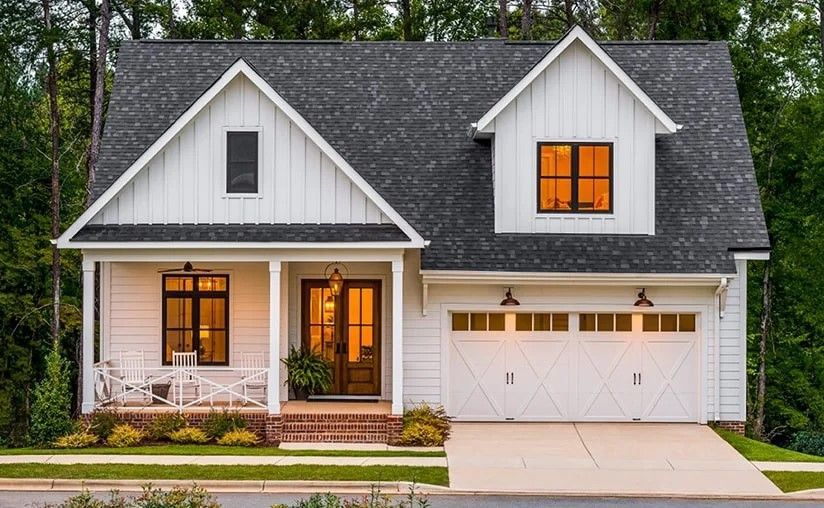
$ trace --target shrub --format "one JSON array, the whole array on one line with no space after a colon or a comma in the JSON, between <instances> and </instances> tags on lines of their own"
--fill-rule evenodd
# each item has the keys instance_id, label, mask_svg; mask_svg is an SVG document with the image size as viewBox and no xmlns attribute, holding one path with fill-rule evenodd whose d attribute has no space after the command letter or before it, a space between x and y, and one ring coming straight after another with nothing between
<instances>
[{"instance_id":1,"label":"shrub","mask_svg":"<svg viewBox=\"0 0 824 508\"><path fill-rule=\"evenodd\" d=\"M94 412L90 420L90 430L102 440L106 440L117 425L123 423L119 415L115 411L109 410L103 410Z\"/></svg>"},{"instance_id":2,"label":"shrub","mask_svg":"<svg viewBox=\"0 0 824 508\"><path fill-rule=\"evenodd\" d=\"M168 438L173 442L181 444L202 444L208 442L210 438L203 430L195 427L185 427L170 433Z\"/></svg>"},{"instance_id":3,"label":"shrub","mask_svg":"<svg viewBox=\"0 0 824 508\"><path fill-rule=\"evenodd\" d=\"M272 508L428 508L430 504L426 496L418 494L415 485L410 486L409 492L404 496L391 497L382 493L379 487L373 485L369 494L360 498L346 499L330 493L316 493L308 498L299 500L291 505L282 504L273 506Z\"/></svg>"},{"instance_id":4,"label":"shrub","mask_svg":"<svg viewBox=\"0 0 824 508\"><path fill-rule=\"evenodd\" d=\"M46 505L47 507L60 508L189 508L220 508L220 506L207 491L195 485L190 489L175 487L165 492L159 489L153 488L150 484L144 486L142 494L136 497L125 497L120 493L116 491L111 492L109 499L105 500L99 500L85 489L82 493L70 498L60 505Z\"/></svg>"},{"instance_id":5,"label":"shrub","mask_svg":"<svg viewBox=\"0 0 824 508\"><path fill-rule=\"evenodd\" d=\"M187 420L183 415L176 413L165 413L157 416L151 421L145 429L148 439L155 441L169 439L170 434L187 426Z\"/></svg>"},{"instance_id":6,"label":"shrub","mask_svg":"<svg viewBox=\"0 0 824 508\"><path fill-rule=\"evenodd\" d=\"M59 437L68 434L72 431L70 378L67 362L60 353L59 345L55 344L46 357L46 372L44 378L35 388L29 433L29 439L32 445L49 445Z\"/></svg>"},{"instance_id":7,"label":"shrub","mask_svg":"<svg viewBox=\"0 0 824 508\"><path fill-rule=\"evenodd\" d=\"M84 448L94 445L98 440L98 436L95 435L86 431L81 431L79 432L74 432L58 438L52 445L56 448Z\"/></svg>"},{"instance_id":8,"label":"shrub","mask_svg":"<svg viewBox=\"0 0 824 508\"><path fill-rule=\"evenodd\" d=\"M225 410L221 412L212 411L204 420L202 427L206 434L211 438L218 439L222 437L229 431L243 429L247 428L247 421L237 412L230 412Z\"/></svg>"},{"instance_id":9,"label":"shrub","mask_svg":"<svg viewBox=\"0 0 824 508\"><path fill-rule=\"evenodd\" d=\"M800 452L813 455L824 456L824 433L805 431L801 431L794 434L789 446L790 449Z\"/></svg>"},{"instance_id":10,"label":"shrub","mask_svg":"<svg viewBox=\"0 0 824 508\"><path fill-rule=\"evenodd\" d=\"M107 440L107 445L118 448L129 447L138 445L145 438L145 434L141 431L127 424L120 424L115 426Z\"/></svg>"},{"instance_id":11,"label":"shrub","mask_svg":"<svg viewBox=\"0 0 824 508\"><path fill-rule=\"evenodd\" d=\"M217 444L225 446L253 446L258 443L258 438L253 432L242 429L230 431L223 435L217 442Z\"/></svg>"},{"instance_id":12,"label":"shrub","mask_svg":"<svg viewBox=\"0 0 824 508\"><path fill-rule=\"evenodd\" d=\"M450 423L443 406L432 407L424 402L407 411L404 415L404 428L400 440L400 444L406 446L442 446L450 434Z\"/></svg>"}]
</instances>

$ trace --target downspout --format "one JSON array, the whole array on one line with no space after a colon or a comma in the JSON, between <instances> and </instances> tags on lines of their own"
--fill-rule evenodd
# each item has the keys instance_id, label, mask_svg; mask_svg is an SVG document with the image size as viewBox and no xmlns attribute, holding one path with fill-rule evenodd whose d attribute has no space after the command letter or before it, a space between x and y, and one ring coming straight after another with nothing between
<instances>
[{"instance_id":1,"label":"downspout","mask_svg":"<svg viewBox=\"0 0 824 508\"><path fill-rule=\"evenodd\" d=\"M714 346L714 369L715 373L714 378L714 420L717 422L720 418L720 387L721 383L720 376L720 343L721 319L723 319L726 305L726 297L729 285L728 277L721 277L719 285L715 291L714 296L714 305L716 312Z\"/></svg>"}]
</instances>

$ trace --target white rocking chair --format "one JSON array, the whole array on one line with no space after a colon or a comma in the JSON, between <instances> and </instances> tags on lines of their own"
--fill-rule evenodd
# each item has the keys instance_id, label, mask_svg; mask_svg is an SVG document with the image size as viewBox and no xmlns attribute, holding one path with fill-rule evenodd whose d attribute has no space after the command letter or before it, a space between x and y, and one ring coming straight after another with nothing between
<instances>
[{"instance_id":1,"label":"white rocking chair","mask_svg":"<svg viewBox=\"0 0 824 508\"><path fill-rule=\"evenodd\" d=\"M247 406L249 399L248 391L257 389L262 391L264 404L266 400L267 382L267 376L265 368L265 354L262 352L242 352L241 357L242 381L243 395L244 399L242 404Z\"/></svg>"},{"instance_id":2,"label":"white rocking chair","mask_svg":"<svg viewBox=\"0 0 824 508\"><path fill-rule=\"evenodd\" d=\"M121 399L121 403L125 406L127 397L133 396L140 399L142 403L149 405L152 401L150 381L151 377L145 374L145 360L143 350L137 351L120 351L119 356L120 382L120 393L117 397Z\"/></svg>"},{"instance_id":3,"label":"white rocking chair","mask_svg":"<svg viewBox=\"0 0 824 508\"><path fill-rule=\"evenodd\" d=\"M174 380L173 384L174 386L175 399L179 406L183 406L184 394L185 389L189 387L193 388L195 400L201 397L201 383L200 378L196 376L197 366L197 352L172 352L172 362L175 369Z\"/></svg>"}]
</instances>

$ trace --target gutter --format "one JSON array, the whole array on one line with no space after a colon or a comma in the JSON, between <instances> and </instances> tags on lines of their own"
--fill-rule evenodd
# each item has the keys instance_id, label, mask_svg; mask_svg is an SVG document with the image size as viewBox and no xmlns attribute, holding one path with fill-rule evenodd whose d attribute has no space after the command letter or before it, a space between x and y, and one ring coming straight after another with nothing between
<instances>
[{"instance_id":1,"label":"gutter","mask_svg":"<svg viewBox=\"0 0 824 508\"><path fill-rule=\"evenodd\" d=\"M636 285L646 283L654 285L707 286L714 287L718 285L719 279L723 280L733 277L733 274L666 274L632 273L621 274L611 273L549 272L499 272L477 271L443 270L420 270L423 284L494 284L543 285L552 283L557 284L596 285Z\"/></svg>"},{"instance_id":2,"label":"gutter","mask_svg":"<svg viewBox=\"0 0 824 508\"><path fill-rule=\"evenodd\" d=\"M726 305L726 298L729 286L729 281L728 277L722 277L719 284L714 293L714 305L717 309L716 319L714 321L715 328L714 343L714 420L719 422L720 416L720 341L721 319L723 319Z\"/></svg>"}]
</instances>

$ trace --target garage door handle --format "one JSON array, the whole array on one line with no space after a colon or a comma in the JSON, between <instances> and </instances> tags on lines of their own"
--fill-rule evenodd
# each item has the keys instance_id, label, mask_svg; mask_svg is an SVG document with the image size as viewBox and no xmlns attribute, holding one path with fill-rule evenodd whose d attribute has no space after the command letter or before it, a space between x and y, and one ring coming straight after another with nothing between
<instances>
[{"instance_id":1,"label":"garage door handle","mask_svg":"<svg viewBox=\"0 0 824 508\"><path fill-rule=\"evenodd\" d=\"M637 383L637 373L633 373L633 385L636 385Z\"/></svg>"},{"instance_id":2,"label":"garage door handle","mask_svg":"<svg viewBox=\"0 0 824 508\"><path fill-rule=\"evenodd\" d=\"M641 374L639 371L638 376L638 384L641 385Z\"/></svg>"},{"instance_id":3,"label":"garage door handle","mask_svg":"<svg viewBox=\"0 0 824 508\"><path fill-rule=\"evenodd\" d=\"M509 373L508 372L504 374L506 374L506 384L509 385Z\"/></svg>"},{"instance_id":4,"label":"garage door handle","mask_svg":"<svg viewBox=\"0 0 824 508\"><path fill-rule=\"evenodd\" d=\"M512 372L511 375L511 384L515 385L514 384L514 372Z\"/></svg>"}]
</instances>

